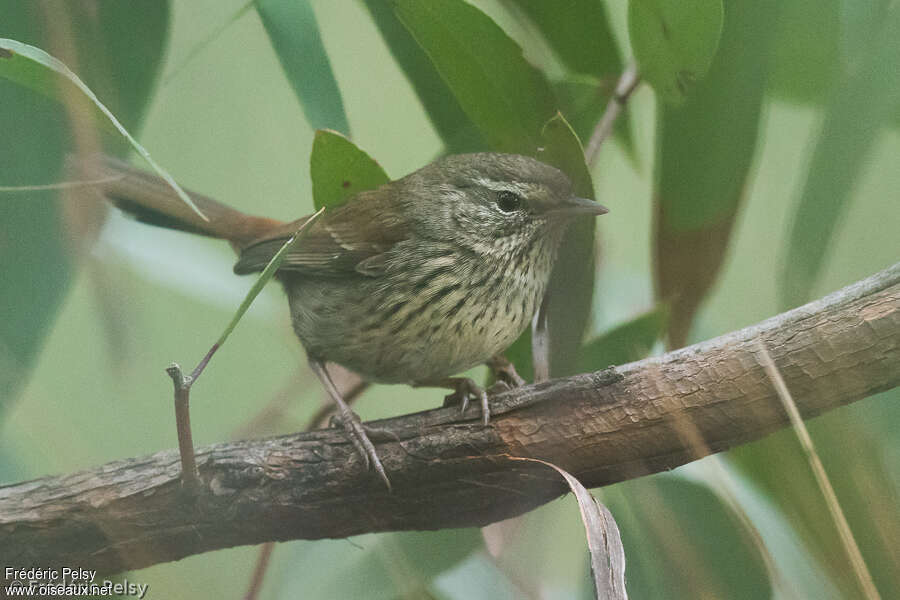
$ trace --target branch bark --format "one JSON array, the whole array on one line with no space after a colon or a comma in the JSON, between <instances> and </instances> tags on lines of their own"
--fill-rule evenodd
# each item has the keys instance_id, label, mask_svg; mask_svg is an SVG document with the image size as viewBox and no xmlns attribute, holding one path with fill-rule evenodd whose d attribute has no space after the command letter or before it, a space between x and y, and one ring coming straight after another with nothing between
<instances>
[{"instance_id":1,"label":"branch bark","mask_svg":"<svg viewBox=\"0 0 900 600\"><path fill-rule=\"evenodd\" d=\"M479 526L523 513L565 493L567 487L545 468L507 459L511 456L537 457L568 470L591 488L667 469L763 436L789 422L757 358L757 339L765 343L806 418L900 384L900 263L817 301L742 330L657 357L601 371L518 388L493 397L491 426L482 426L475 408L461 418L456 408L442 408L374 423L398 436L381 440L377 448L395 487L391 494L363 464L342 433L324 430L269 439L220 444L198 449L199 493L189 495L181 489L178 451L113 462L87 471L0 487L0 564L25 567L79 566L109 573L138 568L214 549L261 542L348 536L365 532Z\"/></svg>"}]
</instances>

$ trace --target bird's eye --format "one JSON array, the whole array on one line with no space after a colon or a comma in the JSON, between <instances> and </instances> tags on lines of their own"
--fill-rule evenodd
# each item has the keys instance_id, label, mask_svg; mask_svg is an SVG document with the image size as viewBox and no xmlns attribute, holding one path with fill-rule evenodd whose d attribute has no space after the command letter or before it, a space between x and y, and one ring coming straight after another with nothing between
<instances>
[{"instance_id":1,"label":"bird's eye","mask_svg":"<svg viewBox=\"0 0 900 600\"><path fill-rule=\"evenodd\" d=\"M499 209L503 212L509 213L520 209L522 205L522 198L513 192L506 190L498 192L496 202Z\"/></svg>"}]
</instances>

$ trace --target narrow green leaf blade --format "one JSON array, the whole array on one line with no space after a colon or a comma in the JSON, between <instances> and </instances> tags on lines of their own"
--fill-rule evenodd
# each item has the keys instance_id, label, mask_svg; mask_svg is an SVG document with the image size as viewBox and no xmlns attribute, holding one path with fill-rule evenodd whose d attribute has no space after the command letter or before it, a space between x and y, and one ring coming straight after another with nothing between
<instances>
[{"instance_id":1,"label":"narrow green leaf blade","mask_svg":"<svg viewBox=\"0 0 900 600\"><path fill-rule=\"evenodd\" d=\"M772 55L772 71L768 89L777 97L796 102L824 104L838 79L841 71L841 20L842 0L792 0L783 4L777 25Z\"/></svg>"},{"instance_id":2,"label":"narrow green leaf blade","mask_svg":"<svg viewBox=\"0 0 900 600\"><path fill-rule=\"evenodd\" d=\"M621 55L607 16L605 3L600 0L568 0L564 2L549 2L545 0L506 0L511 4L519 8L538 29L564 65L572 73L587 74L614 82L623 70Z\"/></svg>"},{"instance_id":3,"label":"narrow green leaf blade","mask_svg":"<svg viewBox=\"0 0 900 600\"><path fill-rule=\"evenodd\" d=\"M705 486L669 475L657 475L633 480L603 489L601 499L616 516L628 560L627 592L631 598L664 598L668 600L695 600L700 596L710 598L772 598L772 589L763 558L738 517L725 502Z\"/></svg>"},{"instance_id":4,"label":"narrow green leaf blade","mask_svg":"<svg viewBox=\"0 0 900 600\"><path fill-rule=\"evenodd\" d=\"M787 245L782 254L780 281L781 304L785 309L807 301L820 272L834 234L851 201L854 186L860 177L870 151L878 139L878 134L885 125L889 125L900 102L900 6L892 2L868 34L868 51L862 52L860 60L843 75L834 96L828 105L815 147L800 200L793 217Z\"/></svg>"},{"instance_id":5,"label":"narrow green leaf blade","mask_svg":"<svg viewBox=\"0 0 900 600\"><path fill-rule=\"evenodd\" d=\"M91 101L147 163L169 184L182 200L199 215L205 217L189 197L166 171L159 166L144 147L138 143L106 106L98 98L84 82L62 62L41 49L12 39L0 38L0 76L6 76L7 71L14 80L33 79L34 85L27 86L37 91L47 90L45 75L30 76L34 69L46 69L61 75L72 83ZM26 63L17 62L20 58L25 59Z\"/></svg>"},{"instance_id":6,"label":"narrow green leaf blade","mask_svg":"<svg viewBox=\"0 0 900 600\"><path fill-rule=\"evenodd\" d=\"M589 322L595 274L594 237L596 221L594 217L585 217L570 225L559 251L557 262L550 279L548 317L550 369L551 376L563 376L577 371L579 351ZM537 158L560 169L569 176L573 183L575 194L581 197L594 199L593 185L580 140L561 114L557 114L545 124L541 133L543 151L537 154Z\"/></svg>"},{"instance_id":7,"label":"narrow green leaf blade","mask_svg":"<svg viewBox=\"0 0 900 600\"><path fill-rule=\"evenodd\" d=\"M0 414L10 406L35 361L69 287L77 254L67 238L68 228L57 191L33 191L21 193L4 193L0 199L0 221L3 231L3 260L0 264L0 313L10 316L0 320ZM109 107L128 128L136 128L146 107L167 39L169 10L166 2L150 3L138 11L122 3L105 3L89 7L67 3L67 10L54 13L54 18L76 33L72 39L74 50L93 59L82 64L84 80L104 98L109 98ZM40 185L60 180L64 155L71 149L68 125L60 98L60 84L69 85L54 72L16 53L0 59L1 75L16 83L0 82L0 186ZM51 39L39 9L31 3L0 3L0 35L33 46L48 46ZM107 152L114 152L127 145L106 145Z\"/></svg>"},{"instance_id":8,"label":"narrow green leaf blade","mask_svg":"<svg viewBox=\"0 0 900 600\"><path fill-rule=\"evenodd\" d=\"M715 281L731 239L732 225L743 197L756 147L767 75L767 58L780 3L771 0L752 3L732 2L726 14L721 46L708 75L682 107L664 106L659 120L658 147L654 196L655 226L654 272L658 300L670 303L669 345L676 348L685 344L696 311Z\"/></svg>"},{"instance_id":9,"label":"narrow green leaf blade","mask_svg":"<svg viewBox=\"0 0 900 600\"><path fill-rule=\"evenodd\" d=\"M559 252L558 260L550 279L548 317L550 376L559 376L577 372L580 345L589 322L594 280L594 240L595 220L591 218L571 224ZM557 114L545 124L542 130L542 149L535 157L564 171L572 179L577 195L594 199L593 183L584 160L583 148L576 134L561 115ZM531 330L526 330L505 353L522 377L530 381L534 377Z\"/></svg>"},{"instance_id":10,"label":"narrow green leaf blade","mask_svg":"<svg viewBox=\"0 0 900 600\"><path fill-rule=\"evenodd\" d=\"M406 28L398 19L388 0L363 0L390 51L404 73L422 104L431 122L444 143L448 152L455 153L482 151L488 149L487 143L468 117L453 94L432 63L428 56Z\"/></svg>"},{"instance_id":11,"label":"narrow green leaf blade","mask_svg":"<svg viewBox=\"0 0 900 600\"><path fill-rule=\"evenodd\" d=\"M330 128L349 136L349 127L341 95L319 32L317 21L308 0L257 0L255 6L286 75L298 98L308 121L315 128Z\"/></svg>"},{"instance_id":12,"label":"narrow green leaf blade","mask_svg":"<svg viewBox=\"0 0 900 600\"><path fill-rule=\"evenodd\" d=\"M520 47L491 19L481 11L462 0L433 0L425 3L415 0L391 0L397 16L427 54L463 109L495 150L531 155L540 144L541 126L554 114L554 102L551 90L543 74L525 60Z\"/></svg>"},{"instance_id":13,"label":"narrow green leaf blade","mask_svg":"<svg viewBox=\"0 0 900 600\"><path fill-rule=\"evenodd\" d=\"M320 130L316 132L310 161L310 169L314 204L316 208L331 207L339 205L352 196L362 191L374 189L389 181L389 177L378 163L344 136L334 131Z\"/></svg>"},{"instance_id":14,"label":"narrow green leaf blade","mask_svg":"<svg viewBox=\"0 0 900 600\"><path fill-rule=\"evenodd\" d=\"M693 86L702 79L710 67L718 45L723 21L722 0L629 0L629 29L633 49L641 74L665 101L673 103L683 102Z\"/></svg>"},{"instance_id":15,"label":"narrow green leaf blade","mask_svg":"<svg viewBox=\"0 0 900 600\"><path fill-rule=\"evenodd\" d=\"M270 281L280 266L289 251L300 242L314 222L321 216L326 208L322 207L317 212L310 216L282 246L269 261L266 266L256 279L236 311L231 320L222 333L210 352L209 356L223 345L252 303L266 284Z\"/></svg>"}]
</instances>

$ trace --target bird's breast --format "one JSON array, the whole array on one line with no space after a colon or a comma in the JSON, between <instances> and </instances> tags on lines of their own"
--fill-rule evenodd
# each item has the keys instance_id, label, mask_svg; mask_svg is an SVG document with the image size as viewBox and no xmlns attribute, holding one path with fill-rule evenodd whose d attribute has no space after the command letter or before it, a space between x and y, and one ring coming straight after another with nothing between
<instances>
[{"instance_id":1,"label":"bird's breast","mask_svg":"<svg viewBox=\"0 0 900 600\"><path fill-rule=\"evenodd\" d=\"M447 246L432 245L392 258L384 274L372 278L358 277L352 287L336 282L306 283L290 294L295 329L309 352L321 358L339 363L374 381L389 382L422 382L450 376L482 363L509 347L527 326L544 293L552 260L548 257L521 252L489 257Z\"/></svg>"}]
</instances>

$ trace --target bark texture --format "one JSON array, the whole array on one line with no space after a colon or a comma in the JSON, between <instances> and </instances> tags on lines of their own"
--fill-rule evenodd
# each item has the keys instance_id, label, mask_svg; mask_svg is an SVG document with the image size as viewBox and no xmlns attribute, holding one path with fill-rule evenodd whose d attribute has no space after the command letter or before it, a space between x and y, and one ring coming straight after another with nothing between
<instances>
[{"instance_id":1,"label":"bark texture","mask_svg":"<svg viewBox=\"0 0 900 600\"><path fill-rule=\"evenodd\" d=\"M220 548L268 541L348 536L367 532L477 526L518 515L565 493L567 487L555 473L544 467L507 459L511 456L541 458L565 469L592 488L667 469L760 438L789 422L759 361L757 339L765 343L806 418L900 384L900 263L818 301L741 330L662 356L600 371L518 388L492 397L492 423L482 427L476 406L461 417L456 408L443 408L373 423L397 436L375 440L394 487L390 494L374 474L365 470L354 449L339 432L324 430L269 439L220 444L197 450L201 490L194 496L181 490L178 452L170 449L150 456L112 462L87 471L0 487L0 564L19 567L79 566L109 573L146 566Z\"/></svg>"}]
</instances>

